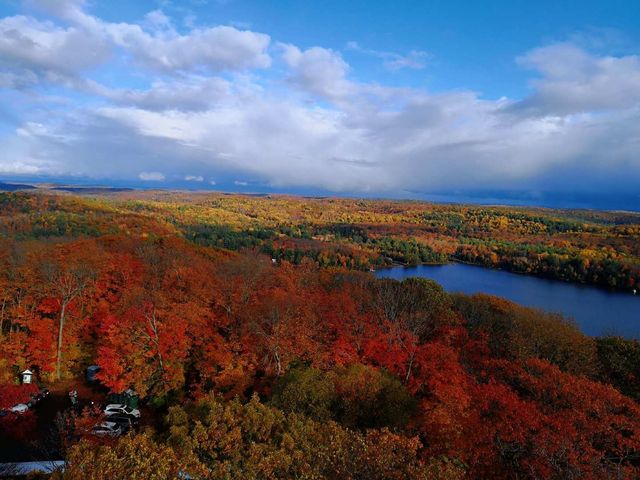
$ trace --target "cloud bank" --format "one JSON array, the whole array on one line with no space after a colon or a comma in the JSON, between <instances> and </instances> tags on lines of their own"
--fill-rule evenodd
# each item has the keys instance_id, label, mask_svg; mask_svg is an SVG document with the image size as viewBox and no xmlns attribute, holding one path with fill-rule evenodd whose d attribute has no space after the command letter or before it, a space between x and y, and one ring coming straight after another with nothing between
<instances>
[{"instance_id":1,"label":"cloud bank","mask_svg":"<svg viewBox=\"0 0 640 480\"><path fill-rule=\"evenodd\" d=\"M267 34L228 26L214 26L178 31L161 11L150 12L138 23L111 23L92 15L82 1L30 1L25 14L0 19L0 93L7 110L0 157L0 173L81 176L90 178L155 182L178 180L199 183L211 178L234 178L237 185L267 185L274 188L313 188L345 193L396 193L473 189L492 189L596 192L611 189L637 194L640 175L640 56L598 56L570 43L550 44L524 53L513 61L531 72L530 95L520 99L485 99L472 90L434 93L418 89L359 82L341 52L317 46L309 48L277 42ZM352 41L346 49L378 58L389 70L428 68L429 55L419 50L403 55L366 49Z\"/></svg>"}]
</instances>

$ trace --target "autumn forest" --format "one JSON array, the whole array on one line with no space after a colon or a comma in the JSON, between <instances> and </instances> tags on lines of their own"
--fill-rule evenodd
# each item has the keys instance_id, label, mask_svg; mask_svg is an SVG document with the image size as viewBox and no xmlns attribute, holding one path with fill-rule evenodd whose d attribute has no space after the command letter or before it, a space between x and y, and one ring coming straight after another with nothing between
<instances>
[{"instance_id":1,"label":"autumn forest","mask_svg":"<svg viewBox=\"0 0 640 480\"><path fill-rule=\"evenodd\" d=\"M640 289L640 215L634 213L454 205L403 201L157 191L75 192L43 191L0 193L0 409L7 410L46 387L62 406L45 421L44 403L23 413L0 415L0 445L26 445L36 458L61 458L67 466L51 478L70 479L178 478L225 479L631 479L640 477L640 343L625 338L585 336L572 320L487 295L450 294L432 280L410 278L403 281L376 278L370 271L387 266L461 262L624 292ZM140 424L122 436L94 436L106 396L134 390L139 397ZM67 392L78 391L82 407L69 409ZM35 382L20 385L20 373L29 368ZM89 366L96 366L96 380L89 384L85 375Z\"/></svg>"}]
</instances>

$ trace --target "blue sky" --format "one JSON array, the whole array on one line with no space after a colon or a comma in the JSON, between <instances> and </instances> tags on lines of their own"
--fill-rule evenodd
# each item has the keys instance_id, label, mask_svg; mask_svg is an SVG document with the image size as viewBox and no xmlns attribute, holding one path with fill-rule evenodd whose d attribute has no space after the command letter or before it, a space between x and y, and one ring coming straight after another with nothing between
<instances>
[{"instance_id":1,"label":"blue sky","mask_svg":"<svg viewBox=\"0 0 640 480\"><path fill-rule=\"evenodd\" d=\"M68 178L84 182L108 183L391 196L467 195L470 191L524 198L621 197L629 209L640 194L640 57L640 2L632 1L393 1L267 1L228 0L154 1L11 0L0 3L0 140L6 147L0 154L0 178Z\"/></svg>"},{"instance_id":2,"label":"blue sky","mask_svg":"<svg viewBox=\"0 0 640 480\"><path fill-rule=\"evenodd\" d=\"M471 88L490 98L525 96L528 90L526 81L532 76L514 61L517 56L540 45L571 40L608 53L621 54L638 52L640 43L640 3L632 0L537 1L505 0L484 2L456 1L381 1L359 0L293 1L201 0L172 2L111 0L89 2L90 10L99 17L112 22L140 22L148 12L160 9L172 18L178 30L188 32L185 22L200 26L231 25L267 33L277 40L306 48L318 45L337 50L346 50L344 55L353 66L356 77L362 80L425 87L436 91ZM425 51L430 55L426 62L429 68L416 71L411 69L391 72L374 58L344 48L353 40L369 49L394 52ZM0 7L0 16L38 11L19 1L5 1Z\"/></svg>"}]
</instances>

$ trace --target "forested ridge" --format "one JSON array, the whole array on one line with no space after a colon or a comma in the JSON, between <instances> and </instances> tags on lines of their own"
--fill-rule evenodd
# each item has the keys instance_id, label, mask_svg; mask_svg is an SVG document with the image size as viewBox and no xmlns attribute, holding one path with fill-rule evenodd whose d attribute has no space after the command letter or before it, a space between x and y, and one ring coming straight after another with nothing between
<instances>
[{"instance_id":1,"label":"forested ridge","mask_svg":"<svg viewBox=\"0 0 640 480\"><path fill-rule=\"evenodd\" d=\"M148 235L158 231L180 235L196 244L233 250L256 248L268 255L298 264L307 257L322 266L338 266L362 270L395 264L441 263L457 261L522 273L622 290L640 290L640 214L628 212L603 212L584 210L556 210L537 208L493 207L445 205L405 201L236 195L211 193L143 192L133 191L87 198L23 194L2 194L0 205L5 213L1 220L0 232L23 238L84 235L97 236L107 233L130 233L139 229L138 225L150 219Z\"/></svg>"},{"instance_id":2,"label":"forested ridge","mask_svg":"<svg viewBox=\"0 0 640 480\"><path fill-rule=\"evenodd\" d=\"M127 192L95 197L17 193L0 194L0 408L8 408L25 393L15 383L20 371L30 367L40 383L51 387L82 378L88 365L99 365L98 380L113 393L135 388L151 420L137 431L118 438L98 438L86 432L101 418L88 408L57 423L52 442L68 463L62 479L166 478L263 479L564 479L639 478L640 466L640 344L629 339L585 337L570 320L486 295L449 295L433 281L377 279L365 270L393 262L439 262L455 259L610 287L629 288L638 285L639 219L635 214L434 205L414 202L142 192ZM3 440L28 438L38 412L29 410L25 415L0 417Z\"/></svg>"}]
</instances>

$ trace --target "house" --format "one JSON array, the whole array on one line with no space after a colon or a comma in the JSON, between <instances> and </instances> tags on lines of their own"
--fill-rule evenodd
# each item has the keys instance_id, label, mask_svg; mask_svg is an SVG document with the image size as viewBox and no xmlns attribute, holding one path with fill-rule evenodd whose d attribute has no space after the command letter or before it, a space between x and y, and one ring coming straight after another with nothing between
<instances>
[{"instance_id":1,"label":"house","mask_svg":"<svg viewBox=\"0 0 640 480\"><path fill-rule=\"evenodd\" d=\"M33 372L32 372L28 369L27 369L20 373L21 376L22 384L31 384L33 379Z\"/></svg>"}]
</instances>

